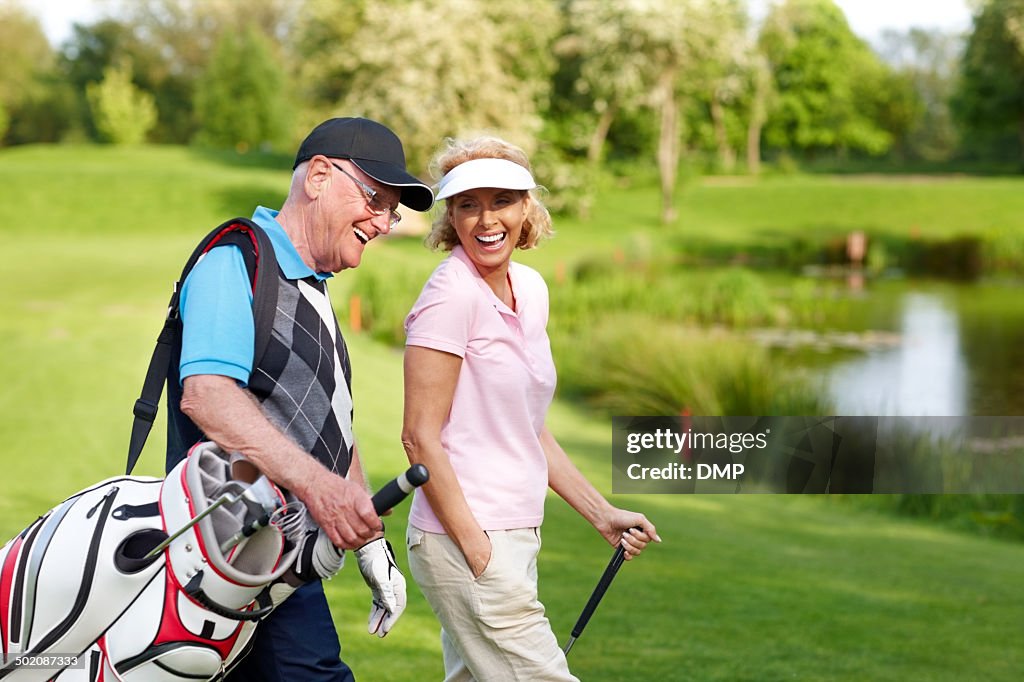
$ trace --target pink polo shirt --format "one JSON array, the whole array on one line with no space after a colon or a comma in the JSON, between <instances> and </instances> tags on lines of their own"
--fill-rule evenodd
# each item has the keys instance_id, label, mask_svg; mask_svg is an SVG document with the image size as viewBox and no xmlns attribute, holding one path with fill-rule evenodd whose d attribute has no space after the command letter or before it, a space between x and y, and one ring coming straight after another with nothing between
<instances>
[{"instance_id":1,"label":"pink polo shirt","mask_svg":"<svg viewBox=\"0 0 1024 682\"><path fill-rule=\"evenodd\" d=\"M405 321L406 345L426 347L457 355L463 359L451 409L442 427L441 439L473 514L485 531L540 526L547 486L547 461L539 440L557 380L546 329L548 314L548 292L544 280L535 270L512 261L509 274L518 310L512 311L491 290L459 245L433 272ZM410 522L424 531L445 533L424 495L417 490L410 510Z\"/></svg>"}]
</instances>

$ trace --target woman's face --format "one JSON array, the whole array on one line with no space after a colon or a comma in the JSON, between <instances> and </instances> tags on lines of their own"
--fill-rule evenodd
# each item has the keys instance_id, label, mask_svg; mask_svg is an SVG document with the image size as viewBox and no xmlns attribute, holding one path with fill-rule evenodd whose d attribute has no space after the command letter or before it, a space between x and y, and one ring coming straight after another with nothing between
<instances>
[{"instance_id":1,"label":"woman's face","mask_svg":"<svg viewBox=\"0 0 1024 682\"><path fill-rule=\"evenodd\" d=\"M463 192L451 198L448 203L449 217L464 250L483 276L497 269L506 267L520 238L529 205L529 195L524 191L494 188L478 188Z\"/></svg>"}]
</instances>

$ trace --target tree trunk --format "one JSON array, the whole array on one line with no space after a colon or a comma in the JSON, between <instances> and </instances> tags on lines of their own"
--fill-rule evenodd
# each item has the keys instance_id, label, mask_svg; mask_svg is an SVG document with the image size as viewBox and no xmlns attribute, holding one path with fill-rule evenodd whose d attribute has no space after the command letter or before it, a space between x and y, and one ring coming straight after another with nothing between
<instances>
[{"instance_id":1,"label":"tree trunk","mask_svg":"<svg viewBox=\"0 0 1024 682\"><path fill-rule=\"evenodd\" d=\"M614 118L617 108L615 104L607 104L601 112L600 117L591 137L588 149L587 157L588 161L591 165L597 165L601 159L605 141L609 130Z\"/></svg>"},{"instance_id":2,"label":"tree trunk","mask_svg":"<svg viewBox=\"0 0 1024 682\"><path fill-rule=\"evenodd\" d=\"M675 69L670 67L661 74L658 85L660 112L660 126L657 156L660 178L662 201L661 221L664 225L673 222L677 216L673 198L679 160L679 110L674 91Z\"/></svg>"},{"instance_id":3,"label":"tree trunk","mask_svg":"<svg viewBox=\"0 0 1024 682\"><path fill-rule=\"evenodd\" d=\"M761 167L760 145L761 135L767 116L767 103L771 74L767 65L759 59L755 64L755 83L754 92L747 132L747 147L746 152L748 172L754 175L759 174Z\"/></svg>"},{"instance_id":4,"label":"tree trunk","mask_svg":"<svg viewBox=\"0 0 1024 682\"><path fill-rule=\"evenodd\" d=\"M719 161L724 172L732 172L735 166L736 156L735 152L729 144L725 121L725 111L716 93L712 93L710 110L718 151Z\"/></svg>"},{"instance_id":5,"label":"tree trunk","mask_svg":"<svg viewBox=\"0 0 1024 682\"><path fill-rule=\"evenodd\" d=\"M749 174L758 175L760 172L760 165L761 161L760 154L760 141L762 126L761 122L751 118L748 128L747 135L747 166Z\"/></svg>"},{"instance_id":6,"label":"tree trunk","mask_svg":"<svg viewBox=\"0 0 1024 682\"><path fill-rule=\"evenodd\" d=\"M1018 128L1018 132L1020 148L1020 159L1023 165L1024 163L1024 112L1022 112L1019 118Z\"/></svg>"}]
</instances>

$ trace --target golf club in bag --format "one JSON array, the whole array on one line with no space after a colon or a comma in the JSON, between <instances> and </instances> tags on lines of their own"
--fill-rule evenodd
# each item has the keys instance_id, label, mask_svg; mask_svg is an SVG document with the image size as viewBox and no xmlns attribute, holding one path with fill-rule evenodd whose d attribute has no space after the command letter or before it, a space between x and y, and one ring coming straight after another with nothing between
<instances>
[{"instance_id":1,"label":"golf club in bag","mask_svg":"<svg viewBox=\"0 0 1024 682\"><path fill-rule=\"evenodd\" d=\"M228 455L211 443L200 443L163 479L127 475L102 481L68 498L8 542L0 552L0 680L11 682L54 680L61 682L152 682L219 679L245 654L259 621L305 582L332 577L342 567L343 555L309 519L303 504L264 477L250 484L232 480ZM400 502L414 487L426 481L427 470L419 464L385 486L372 500L378 514Z\"/></svg>"}]
</instances>

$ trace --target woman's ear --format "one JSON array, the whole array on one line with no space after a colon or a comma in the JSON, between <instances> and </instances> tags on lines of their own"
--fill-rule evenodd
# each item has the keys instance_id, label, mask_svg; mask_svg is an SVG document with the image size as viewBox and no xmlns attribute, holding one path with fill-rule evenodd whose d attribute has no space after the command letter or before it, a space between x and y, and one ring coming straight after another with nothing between
<instances>
[{"instance_id":1,"label":"woman's ear","mask_svg":"<svg viewBox=\"0 0 1024 682\"><path fill-rule=\"evenodd\" d=\"M528 214L533 202L533 198L528 190L523 190L524 213Z\"/></svg>"}]
</instances>

